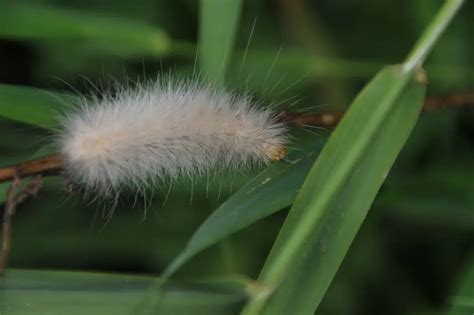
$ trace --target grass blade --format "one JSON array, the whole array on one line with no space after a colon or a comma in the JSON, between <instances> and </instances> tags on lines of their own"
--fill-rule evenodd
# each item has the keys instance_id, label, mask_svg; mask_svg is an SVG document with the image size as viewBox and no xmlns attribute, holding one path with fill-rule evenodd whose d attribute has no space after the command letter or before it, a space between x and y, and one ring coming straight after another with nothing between
<instances>
[{"instance_id":1,"label":"grass blade","mask_svg":"<svg viewBox=\"0 0 474 315\"><path fill-rule=\"evenodd\" d=\"M16 86L10 85L0 84L0 116L6 118L28 124L47 129L51 129L55 127L56 123L56 116L64 105L63 102L73 99L64 95L56 96L43 90L33 88Z\"/></svg>"},{"instance_id":2,"label":"grass blade","mask_svg":"<svg viewBox=\"0 0 474 315\"><path fill-rule=\"evenodd\" d=\"M204 76L216 83L221 83L224 81L225 73L231 54L236 34L242 4L242 0L201 0L199 43L199 49L198 53L200 69Z\"/></svg>"},{"instance_id":3,"label":"grass blade","mask_svg":"<svg viewBox=\"0 0 474 315\"><path fill-rule=\"evenodd\" d=\"M316 144L312 143L304 152L290 158L291 162L284 162L276 164L266 169L240 189L210 215L193 234L185 248L173 261L164 272L162 277L166 278L170 276L192 257L212 245L217 243L232 234L280 210L290 205L293 201L316 157L315 149L321 146L320 141Z\"/></svg>"},{"instance_id":4,"label":"grass blade","mask_svg":"<svg viewBox=\"0 0 474 315\"><path fill-rule=\"evenodd\" d=\"M28 315L35 314L130 314L138 303L154 278L148 277L116 275L85 272L71 272L20 270L9 270L0 289L1 305L6 314ZM164 294L155 311L160 314L170 314L174 315L183 314L226 314L233 313L245 299L245 294L242 289L231 283L215 283L215 280L190 284L171 284L163 288Z\"/></svg>"},{"instance_id":5,"label":"grass blade","mask_svg":"<svg viewBox=\"0 0 474 315\"><path fill-rule=\"evenodd\" d=\"M71 40L80 41L82 46L89 45L102 50L107 50L114 54L141 54L148 54L159 56L169 53L170 49L170 41L167 36L162 30L150 25L121 18L100 16L96 14L67 9L63 9L49 6L25 4L3 4L0 13L0 37L7 38L33 40Z\"/></svg>"},{"instance_id":6,"label":"grass blade","mask_svg":"<svg viewBox=\"0 0 474 315\"><path fill-rule=\"evenodd\" d=\"M270 300L264 314L287 314L291 312L298 314L312 314L323 297L372 203L389 170L415 124L422 107L425 89L423 84L412 81L393 105L377 129L371 129L371 140L359 157L354 157L353 163L344 174L337 172L347 160L332 157L334 161L321 158L311 172L281 232L269 258L267 268L261 272L262 282L267 283L265 278L282 277L271 266L272 259L287 246L295 230L302 227L297 223L301 220L311 221L309 217L316 217L309 233L300 237L305 239L308 245L301 247L286 275L277 292ZM400 79L401 70L397 67L384 70L362 93L353 105L354 110L359 109L369 101L366 97L371 98ZM350 132L366 121L360 116L350 124L345 124L347 134L343 137L346 139ZM327 188L328 181L338 182L330 192ZM365 137L366 135L359 134L354 137ZM340 148L348 145L339 143ZM325 178L327 183L320 183ZM311 211L311 215L305 214ZM329 168L322 172L325 167ZM327 179L333 177L332 181ZM319 191L318 195L313 193Z\"/></svg>"},{"instance_id":7,"label":"grass blade","mask_svg":"<svg viewBox=\"0 0 474 315\"><path fill-rule=\"evenodd\" d=\"M418 68L463 1L457 1L447 1L411 53L404 64L385 68L375 76L355 99L346 115L331 136L307 178L284 224L260 275L259 280L267 289L263 294L254 298L244 309L242 313L246 315L263 314L313 314L321 301L384 180L415 124L423 104L426 79L423 71Z\"/></svg>"}]
</instances>

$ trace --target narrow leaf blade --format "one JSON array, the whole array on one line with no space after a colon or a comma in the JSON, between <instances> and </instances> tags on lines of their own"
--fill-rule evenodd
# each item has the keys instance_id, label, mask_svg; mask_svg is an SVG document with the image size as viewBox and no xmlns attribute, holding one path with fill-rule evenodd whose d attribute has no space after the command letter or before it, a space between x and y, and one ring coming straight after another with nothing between
<instances>
[{"instance_id":1,"label":"narrow leaf blade","mask_svg":"<svg viewBox=\"0 0 474 315\"><path fill-rule=\"evenodd\" d=\"M56 117L63 107L65 102L69 100L72 101L72 97L68 97L64 95L54 95L43 90L33 88L16 86L10 85L0 84L0 116L13 120L24 123L47 129L53 129L56 125Z\"/></svg>"},{"instance_id":2,"label":"narrow leaf blade","mask_svg":"<svg viewBox=\"0 0 474 315\"><path fill-rule=\"evenodd\" d=\"M314 141L301 153L290 157L288 162L281 162L266 169L240 189L210 215L193 234L184 250L177 256L162 275L167 278L191 258L205 249L223 240L230 235L290 205L296 196L317 155L316 153L322 145L322 141Z\"/></svg>"},{"instance_id":3,"label":"narrow leaf blade","mask_svg":"<svg viewBox=\"0 0 474 315\"><path fill-rule=\"evenodd\" d=\"M329 206L324 209L314 209L308 208L308 212L319 210L325 213L308 240L308 245L303 248L296 259L285 280L270 301L264 314L286 314L290 311L299 314L313 314L323 297L365 217L376 195L391 167L408 137L416 122L423 103L425 90L424 85L414 83L409 85L394 105L394 109L384 124L384 128L374 133L372 142L365 152L364 157L353 169L350 175Z\"/></svg>"},{"instance_id":4,"label":"narrow leaf blade","mask_svg":"<svg viewBox=\"0 0 474 315\"><path fill-rule=\"evenodd\" d=\"M0 303L3 310L10 314L26 315L41 314L132 314L135 308L140 302L149 285L155 279L150 277L131 276L85 272L68 272L25 270L9 270L0 288ZM242 289L230 283L216 284L213 280L190 285L173 283L164 288L160 303L156 306L155 313L166 315L189 314L213 314L217 315L233 313L245 299L245 294Z\"/></svg>"},{"instance_id":5,"label":"narrow leaf blade","mask_svg":"<svg viewBox=\"0 0 474 315\"><path fill-rule=\"evenodd\" d=\"M115 54L140 54L163 55L170 51L170 41L166 34L160 29L147 24L122 18L103 16L91 13L42 5L11 4L3 5L0 11L0 37L30 40L73 40L78 41L83 45L92 45L98 49L107 50Z\"/></svg>"},{"instance_id":6,"label":"narrow leaf blade","mask_svg":"<svg viewBox=\"0 0 474 315\"><path fill-rule=\"evenodd\" d=\"M415 123L423 103L424 84L413 79L413 74L404 72L400 66L385 68L368 84L355 100L336 130L334 131L308 176L288 216L259 278L263 285L268 287L269 291L277 290L264 314L287 314L289 306L292 313L303 314L312 314L321 300L392 164L402 147ZM244 314L258 314L265 304L266 296L254 301L244 310ZM305 292L295 289L299 286L306 288ZM295 297L296 295L305 296L306 300Z\"/></svg>"},{"instance_id":7,"label":"narrow leaf blade","mask_svg":"<svg viewBox=\"0 0 474 315\"><path fill-rule=\"evenodd\" d=\"M225 71L230 58L235 38L242 5L242 0L201 0L199 44L199 54L200 69L204 76L215 82L220 84L224 81Z\"/></svg>"}]
</instances>

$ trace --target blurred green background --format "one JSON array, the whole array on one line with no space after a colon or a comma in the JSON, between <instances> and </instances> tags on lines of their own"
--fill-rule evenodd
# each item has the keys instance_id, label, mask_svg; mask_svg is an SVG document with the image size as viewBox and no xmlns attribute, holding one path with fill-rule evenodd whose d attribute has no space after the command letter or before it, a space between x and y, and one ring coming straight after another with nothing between
<instances>
[{"instance_id":1,"label":"blurred green background","mask_svg":"<svg viewBox=\"0 0 474 315\"><path fill-rule=\"evenodd\" d=\"M474 106L458 109L447 109L423 115L389 176L325 298L317 314L443 314L452 296L472 264L474 239ZM313 111L343 110L368 79L383 65L400 62L442 2L438 1L358 1L244 0L234 47L228 55L229 65L225 86L241 91L249 91L264 102L295 110L311 107ZM192 77L202 51L195 58L198 44L199 2L189 0L126 0L10 1L1 0L0 5L0 83L76 94L105 89L118 82L124 85L165 75ZM191 235L206 217L259 170L251 170L244 174L223 174L212 180L208 190L203 180L187 181L154 192L152 205L145 207L144 200L134 209L122 203L108 222L103 217L109 206L89 202L79 196L65 194L61 178L49 179L38 197L21 205L14 220L13 241L10 266L14 268L99 271L158 275L182 249ZM211 247L191 260L174 278L183 280L240 274L255 278L262 266L286 214L285 209L233 235L222 244ZM468 1L425 63L429 79L428 96L472 90L474 86L474 3ZM29 158L50 140L51 132L1 117L0 122L0 165L6 165ZM296 145L314 139L323 143L328 133L324 130L315 130L316 134L295 130Z\"/></svg>"}]
</instances>

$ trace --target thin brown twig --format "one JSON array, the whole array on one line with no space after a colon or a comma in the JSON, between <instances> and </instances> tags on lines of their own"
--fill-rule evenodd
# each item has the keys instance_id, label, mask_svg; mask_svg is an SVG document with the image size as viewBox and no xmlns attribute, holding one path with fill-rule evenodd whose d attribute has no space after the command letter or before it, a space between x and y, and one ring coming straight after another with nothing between
<instances>
[{"instance_id":1,"label":"thin brown twig","mask_svg":"<svg viewBox=\"0 0 474 315\"><path fill-rule=\"evenodd\" d=\"M64 162L60 154L54 154L44 157L28 161L18 164L0 168L0 183L12 180L16 177L20 178L32 176L39 174L44 175L48 175L59 174L62 170L64 166ZM314 126L326 128L332 128L336 126L343 116L344 112L299 113L284 111L278 117L279 121L287 124L290 126L304 128L310 126ZM446 108L455 108L474 105L474 92L466 92L462 93L455 93L445 96L435 96L427 98L422 111L429 112Z\"/></svg>"},{"instance_id":2,"label":"thin brown twig","mask_svg":"<svg viewBox=\"0 0 474 315\"><path fill-rule=\"evenodd\" d=\"M345 112L334 112L312 113L301 113L289 112L283 111L279 116L279 121L293 127L298 127L315 126L320 127L331 128L335 126L340 120Z\"/></svg>"},{"instance_id":3,"label":"thin brown twig","mask_svg":"<svg viewBox=\"0 0 474 315\"><path fill-rule=\"evenodd\" d=\"M461 107L470 106L474 105L474 92L467 92L453 93L448 95L442 96L435 96L427 98L424 105L423 110L427 112L430 112L447 108L454 108Z\"/></svg>"},{"instance_id":4,"label":"thin brown twig","mask_svg":"<svg viewBox=\"0 0 474 315\"><path fill-rule=\"evenodd\" d=\"M2 248L0 254L0 277L3 275L7 267L11 244L11 225L13 217L19 204L23 202L28 198L36 195L41 187L42 181L42 175L37 175L24 187L21 186L21 180L17 177L15 177L6 193L6 199L3 217L2 234Z\"/></svg>"},{"instance_id":5,"label":"thin brown twig","mask_svg":"<svg viewBox=\"0 0 474 315\"><path fill-rule=\"evenodd\" d=\"M43 175L49 175L58 174L62 170L64 163L61 155L57 154L51 155L31 160L18 164L5 167L0 169L0 183L3 182L13 180L16 178L21 178L28 177L40 174Z\"/></svg>"},{"instance_id":6,"label":"thin brown twig","mask_svg":"<svg viewBox=\"0 0 474 315\"><path fill-rule=\"evenodd\" d=\"M344 115L344 112L333 112L311 113L301 114L303 113L286 112L282 112L279 117L280 121L295 127L317 126L327 128L332 128L336 126ZM429 113L439 110L450 108L456 108L470 106L474 106L474 92L466 92L462 93L455 93L444 96L431 96L426 99L423 107L423 111Z\"/></svg>"}]
</instances>

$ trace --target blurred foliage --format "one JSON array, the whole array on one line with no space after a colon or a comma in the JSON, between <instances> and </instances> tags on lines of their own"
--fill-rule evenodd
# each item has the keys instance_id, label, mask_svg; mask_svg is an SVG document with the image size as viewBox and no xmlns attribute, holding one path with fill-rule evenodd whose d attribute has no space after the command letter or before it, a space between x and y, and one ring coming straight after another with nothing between
<instances>
[{"instance_id":1,"label":"blurred foliage","mask_svg":"<svg viewBox=\"0 0 474 315\"><path fill-rule=\"evenodd\" d=\"M394 166L316 314L445 314L454 305L460 305L460 313L472 311L472 255L474 247L474 109L466 107L423 115ZM169 73L190 76L195 71L198 48L199 2L190 0L101 0L3 0L0 4L0 84L0 165L6 165L30 158L49 142L51 131L41 128L51 126L51 114L42 106L28 108L29 103L55 102L60 112L62 100L36 88L64 95L100 91L117 82L123 85ZM382 65L400 62L442 2L437 0L417 1L334 1L243 1L234 50L230 55L226 84L238 90L249 91L266 102L276 104L283 108L324 110L344 108L367 81ZM79 196L66 194L61 178L49 178L38 197L22 204L14 220L11 268L117 272L136 274L160 274L184 247L198 227L236 191L259 173L280 171L280 165L268 170L251 170L244 174L222 174L209 181L205 178L161 188L153 193L153 203L149 205L151 194L140 200L133 210L125 199L108 222L104 218L111 205L88 203ZM238 289L230 279L235 273L256 279L287 213L285 208L280 212L269 211L266 218L227 237L226 241L209 247L186 263L174 277L179 283L171 283L175 301L229 301L230 309L216 303L215 313L233 312L251 286L246 280ZM84 301L94 301L90 291L99 292L97 314L116 313L117 299L107 300L107 294L124 279L99 279L100 275L64 273L51 280L52 274L35 271L24 272L14 270L9 272L0 297L0 302L8 314L27 314L26 303L37 305L70 301L88 294ZM462 11L436 46L426 65L429 82L428 95L470 90L474 87L474 43L470 38L474 16L474 3L467 1ZM315 130L317 134L295 130L295 148L318 152L328 132ZM122 295L134 303L151 279L130 277L127 282L132 293ZM51 21L50 30L67 36L46 36L37 23ZM285 195L274 195L279 208L289 206ZM43 292L54 290L63 295L38 297L36 290ZM52 23L55 15L67 20L67 25ZM93 287L86 287L82 279L97 281ZM292 196L294 187L288 182L286 193ZM157 50L152 47L156 40L162 42ZM208 279L220 279L219 287ZM205 308L202 314L214 314Z\"/></svg>"}]
</instances>

